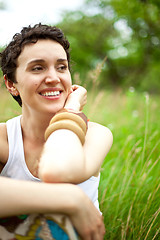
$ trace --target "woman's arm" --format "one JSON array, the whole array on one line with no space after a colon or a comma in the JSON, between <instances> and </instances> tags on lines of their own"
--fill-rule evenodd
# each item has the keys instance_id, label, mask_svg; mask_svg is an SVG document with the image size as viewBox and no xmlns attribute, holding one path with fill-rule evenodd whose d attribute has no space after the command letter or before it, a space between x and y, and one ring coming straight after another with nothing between
<instances>
[{"instance_id":1,"label":"woman's arm","mask_svg":"<svg viewBox=\"0 0 160 240\"><path fill-rule=\"evenodd\" d=\"M9 151L8 143L7 134L6 124L4 123L0 123L0 173L3 167L6 163L8 159Z\"/></svg>"},{"instance_id":2,"label":"woman's arm","mask_svg":"<svg viewBox=\"0 0 160 240\"><path fill-rule=\"evenodd\" d=\"M73 203L70 198L72 186L73 185L53 184L39 183L35 182L19 180L12 179L0 176L0 217L13 216L13 215L33 213L47 213L56 212L65 213L71 208ZM65 194L66 202L62 199ZM66 191L66 188L70 192L70 196ZM74 190L74 185L73 188Z\"/></svg>"},{"instance_id":3,"label":"woman's arm","mask_svg":"<svg viewBox=\"0 0 160 240\"><path fill-rule=\"evenodd\" d=\"M100 170L101 165L112 144L113 139L112 134L109 129L98 124L94 123L89 123L88 131L87 131L85 143L83 147L78 137L72 131L63 129L53 132L48 139L44 147L39 166L39 175L41 179L45 182L58 182L79 183L86 180L90 177L94 175L96 176Z\"/></svg>"},{"instance_id":4,"label":"woman's arm","mask_svg":"<svg viewBox=\"0 0 160 240\"><path fill-rule=\"evenodd\" d=\"M45 144L41 157L39 167L39 177L45 182L58 182L79 183L86 180L90 177L99 173L101 165L112 144L113 140L113 136L109 129L101 125L95 123L89 122L88 125L88 130L85 138L85 142L83 146L80 141L76 134L69 130L63 129L57 130L50 135ZM65 106L65 108L71 108L76 111L82 109L86 101L86 91L84 88L76 86L73 92L69 96Z\"/></svg>"},{"instance_id":5,"label":"woman's arm","mask_svg":"<svg viewBox=\"0 0 160 240\"><path fill-rule=\"evenodd\" d=\"M7 217L21 214L42 213L60 213L65 214L68 216L82 238L83 239L93 239L88 237L95 236L93 235L97 233L101 240L104 234L104 226L103 222L102 217L92 203L79 187L75 185L69 184L53 184L41 183L26 181L15 180L3 177L0 177L0 217Z\"/></svg>"}]
</instances>

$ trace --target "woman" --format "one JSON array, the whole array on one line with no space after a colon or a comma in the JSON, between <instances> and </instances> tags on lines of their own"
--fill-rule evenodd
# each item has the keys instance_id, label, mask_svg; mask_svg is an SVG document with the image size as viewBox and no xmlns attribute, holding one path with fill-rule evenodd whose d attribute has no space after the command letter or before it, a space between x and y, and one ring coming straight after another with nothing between
<instances>
[{"instance_id":1,"label":"woman","mask_svg":"<svg viewBox=\"0 0 160 240\"><path fill-rule=\"evenodd\" d=\"M1 172L0 183L0 217L7 217L22 214L43 213L62 213L68 216L74 226L82 239L103 239L104 231L104 224L99 210L98 201L98 195L99 173L101 165L112 144L112 134L108 129L98 124L90 122L87 123L84 115L80 112L86 103L86 90L82 87L72 84L70 72L70 64L69 43L64 36L61 30L55 27L38 24L33 27L30 26L22 29L21 33L15 35L12 41L1 54L1 66L4 76L6 86L8 90L14 98L22 107L22 115L0 124L0 168Z\"/></svg>"}]
</instances>

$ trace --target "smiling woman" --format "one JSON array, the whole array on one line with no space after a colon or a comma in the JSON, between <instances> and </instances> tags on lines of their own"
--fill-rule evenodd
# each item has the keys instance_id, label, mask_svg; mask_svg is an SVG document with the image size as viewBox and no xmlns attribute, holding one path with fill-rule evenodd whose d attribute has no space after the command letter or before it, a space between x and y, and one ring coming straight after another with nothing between
<instances>
[{"instance_id":1,"label":"smiling woman","mask_svg":"<svg viewBox=\"0 0 160 240\"><path fill-rule=\"evenodd\" d=\"M22 108L22 115L16 117L0 124L0 168L1 172L0 179L0 217L3 217L0 222L0 235L2 239L11 239L14 237L25 236L29 237L31 233L36 228L33 239L38 239L45 236L46 228L51 240L53 238L63 240L61 233L63 231L68 234L68 239L72 239L70 234L75 234L74 227L82 239L103 239L105 231L101 212L100 212L98 200L98 189L100 177L100 167L112 144L112 135L109 129L96 123L88 122L86 116L81 112L87 100L87 91L83 87L76 85L72 85L69 63L70 59L69 48L69 43L59 28L38 24L33 27L29 26L22 29L21 33L15 35L12 41L1 54L1 66L4 76L5 83L7 88L10 93ZM16 220L10 217L20 215ZM66 224L69 224L69 230L66 230ZM57 223L59 227L57 235Z\"/></svg>"},{"instance_id":2,"label":"smiling woman","mask_svg":"<svg viewBox=\"0 0 160 240\"><path fill-rule=\"evenodd\" d=\"M67 55L63 47L57 42L49 39L45 40L39 39L36 44L32 43L28 44L23 50L18 58L17 63L17 67L15 75L16 77L16 82L11 82L6 80L6 85L11 94L15 88L21 99L23 104L23 116L25 115L27 110L27 116L31 117L33 108L39 112L43 112L47 115L53 116L56 112L63 108L65 101L71 90L71 77L68 65ZM30 109L27 107L30 106ZM38 103L41 102L41 104Z\"/></svg>"}]
</instances>

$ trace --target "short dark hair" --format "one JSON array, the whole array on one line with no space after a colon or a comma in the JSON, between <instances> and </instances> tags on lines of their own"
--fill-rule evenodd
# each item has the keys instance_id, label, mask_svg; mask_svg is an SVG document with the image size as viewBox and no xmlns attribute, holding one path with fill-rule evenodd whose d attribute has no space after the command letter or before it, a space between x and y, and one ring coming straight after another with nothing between
<instances>
[{"instance_id":1,"label":"short dark hair","mask_svg":"<svg viewBox=\"0 0 160 240\"><path fill-rule=\"evenodd\" d=\"M8 45L0 54L0 62L1 68L3 72L3 75L6 75L7 79L12 82L16 83L17 82L15 76L15 74L17 66L17 60L23 49L27 44L34 43L41 39L50 39L55 41L59 43L64 49L66 53L69 67L70 69L70 58L69 47L70 45L68 41L64 35L61 29L58 28L54 26L45 25L40 23L31 27L31 25L28 26L23 28L20 33L17 33L14 35L12 40ZM14 99L18 102L20 106L22 106L22 102L20 96L13 96Z\"/></svg>"}]
</instances>

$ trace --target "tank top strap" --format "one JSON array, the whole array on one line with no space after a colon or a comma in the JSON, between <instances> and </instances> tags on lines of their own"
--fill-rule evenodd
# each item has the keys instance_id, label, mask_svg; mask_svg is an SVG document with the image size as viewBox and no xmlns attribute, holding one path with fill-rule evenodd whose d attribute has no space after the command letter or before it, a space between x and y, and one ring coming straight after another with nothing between
<instances>
[{"instance_id":1,"label":"tank top strap","mask_svg":"<svg viewBox=\"0 0 160 240\"><path fill-rule=\"evenodd\" d=\"M24 150L21 125L20 119L21 121L21 115L11 119L6 122L8 139L9 149L9 157L7 162L1 173L2 176L4 176L12 178L26 180L39 181L39 179L33 176L30 172L27 166L25 161Z\"/></svg>"},{"instance_id":2,"label":"tank top strap","mask_svg":"<svg viewBox=\"0 0 160 240\"><path fill-rule=\"evenodd\" d=\"M23 142L21 129L20 118L21 120L21 116L22 115L18 116L9 120L6 122L7 128L8 141L9 147L9 159L7 160L11 160L16 159L17 162L19 160L17 159L22 159L23 162L24 160L24 155ZM15 162L14 163L15 165Z\"/></svg>"}]
</instances>

